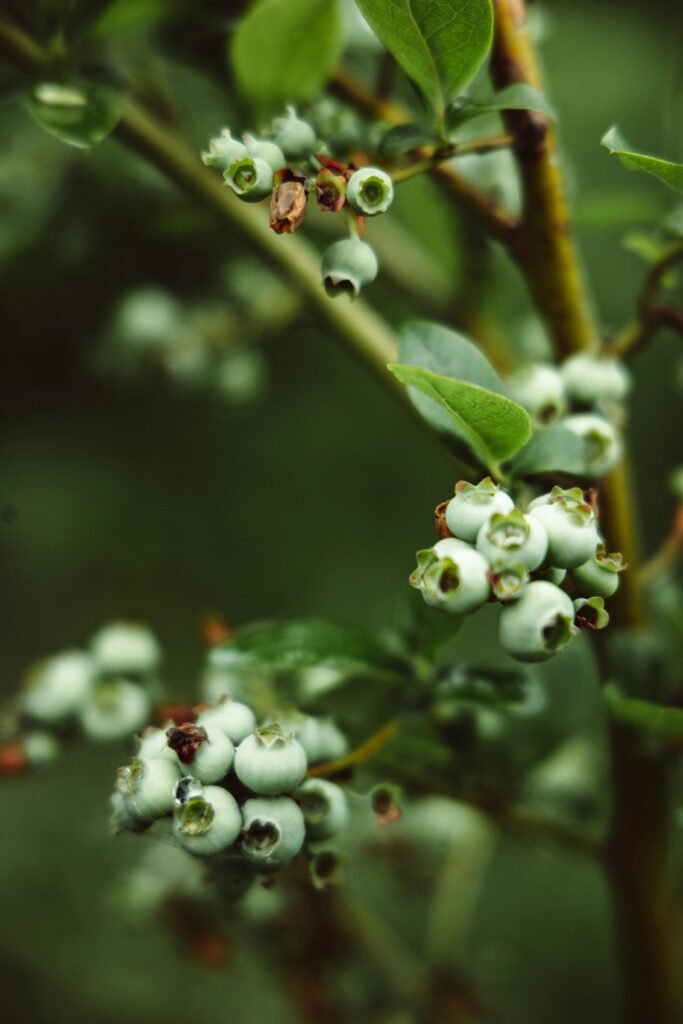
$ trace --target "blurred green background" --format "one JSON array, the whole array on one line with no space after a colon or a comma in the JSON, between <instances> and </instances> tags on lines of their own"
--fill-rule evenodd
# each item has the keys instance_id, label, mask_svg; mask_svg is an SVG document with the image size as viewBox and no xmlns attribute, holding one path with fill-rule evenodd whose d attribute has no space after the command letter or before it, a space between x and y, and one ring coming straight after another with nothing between
<instances>
[{"instance_id":1,"label":"blurred green background","mask_svg":"<svg viewBox=\"0 0 683 1024\"><path fill-rule=\"evenodd\" d=\"M148 369L139 373L108 373L102 353L120 302L135 288L164 288L191 309L222 300L233 269L256 255L112 140L84 155L43 134L20 107L9 75L0 94L0 282L3 361L0 379L0 534L5 586L0 632L2 694L13 694L29 662L63 648L82 645L100 624L121 617L146 620L164 643L164 678L173 697L194 696L202 657L201 621L214 611L236 626L257 618L315 615L380 626L391 623L417 548L431 536L431 510L454 486L449 458L330 337L305 306L264 339L266 387L253 401L232 404L210 389ZM181 956L167 930L153 920L135 927L111 897L118 876L141 856L134 837L112 841L106 832L107 794L123 749L73 749L44 775L4 783L0 789L0 934L3 1004L11 1021L162 1022L172 1015L203 1024L228 1017L239 1022L297 1020L295 1005L246 925L237 930L232 959L225 971L204 971ZM672 4L555 2L544 4L542 51L551 99L559 112L581 245L603 323L609 329L628 321L645 264L621 245L624 235L665 213L668 198L654 180L628 174L598 145L602 133L616 121L636 147L681 160L683 105L682 17ZM496 851L461 965L481 983L496 1019L511 1024L617 1022L606 897L595 871L558 854L505 842ZM183 4L162 30L131 31L130 64L150 47L163 88L180 97L181 122L198 148L226 121L245 129L250 122L228 79L201 73L219 65L225 27L238 4ZM654 551L667 529L674 505L664 480L680 456L680 342L663 332L635 361L631 427L644 551ZM436 189L422 181L402 187L387 233L402 227L433 265L440 307L398 289L383 272L367 296L394 324L411 315L443 318L450 279L462 272L466 235ZM348 868L350 891L396 925L402 943L420 959L428 888L414 901L361 856ZM487 315L498 331L512 330L523 348L529 313L518 279L502 264L485 286ZM358 1008L355 1020L410 1021L398 1011ZM557 672L568 701L580 655ZM485 633L468 623L462 645L475 653ZM355 985L351 968L342 984Z\"/></svg>"}]
</instances>

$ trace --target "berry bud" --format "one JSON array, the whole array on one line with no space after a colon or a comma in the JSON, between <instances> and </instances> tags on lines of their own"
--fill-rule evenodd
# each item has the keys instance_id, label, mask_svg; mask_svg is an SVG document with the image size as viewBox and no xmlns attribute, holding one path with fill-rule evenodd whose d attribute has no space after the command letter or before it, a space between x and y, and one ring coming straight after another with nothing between
<instances>
[{"instance_id":1,"label":"berry bud","mask_svg":"<svg viewBox=\"0 0 683 1024\"><path fill-rule=\"evenodd\" d=\"M578 629L595 631L605 628L609 623L609 615L604 606L604 601L602 597L598 596L594 596L589 598L581 598L574 601L575 615L575 624Z\"/></svg>"},{"instance_id":2,"label":"berry bud","mask_svg":"<svg viewBox=\"0 0 683 1024\"><path fill-rule=\"evenodd\" d=\"M630 388L630 377L625 367L616 359L602 358L581 352L569 358L562 366L560 371L568 395L578 402L588 404L607 402L614 403L623 401L628 395Z\"/></svg>"},{"instance_id":3,"label":"berry bud","mask_svg":"<svg viewBox=\"0 0 683 1024\"><path fill-rule=\"evenodd\" d=\"M220 786L206 786L182 799L177 799L173 814L173 830L175 839L182 848L193 854L203 856L210 855L224 850L233 844L240 833L242 822L240 810L233 796Z\"/></svg>"},{"instance_id":4,"label":"berry bud","mask_svg":"<svg viewBox=\"0 0 683 1024\"><path fill-rule=\"evenodd\" d=\"M232 765L234 758L234 746L226 734L216 726L205 728L189 724L171 728L167 731L168 744L176 753L181 764L182 773L197 779L203 783L214 783L224 778Z\"/></svg>"},{"instance_id":5,"label":"berry bud","mask_svg":"<svg viewBox=\"0 0 683 1024\"><path fill-rule=\"evenodd\" d=\"M599 545L598 549L594 555L586 561L572 570L572 577L579 592L586 596L597 595L604 598L609 598L617 591L619 583L619 575L626 567L620 553L607 554L603 545Z\"/></svg>"},{"instance_id":6,"label":"berry bud","mask_svg":"<svg viewBox=\"0 0 683 1024\"><path fill-rule=\"evenodd\" d=\"M245 133L243 137L247 153L251 158L263 161L268 164L273 173L285 167L286 163L286 159L281 149L274 142L267 140L259 139L250 134Z\"/></svg>"},{"instance_id":7,"label":"berry bud","mask_svg":"<svg viewBox=\"0 0 683 1024\"><path fill-rule=\"evenodd\" d=\"M151 821L170 813L174 806L174 791L180 775L180 771L177 764L163 758L152 758L148 760L133 758L131 765L118 769L116 785L117 791L123 796L127 810L135 817L144 821Z\"/></svg>"},{"instance_id":8,"label":"berry bud","mask_svg":"<svg viewBox=\"0 0 683 1024\"><path fill-rule=\"evenodd\" d=\"M300 784L306 774L307 764L305 751L299 742L290 734L284 732L278 724L257 728L254 733L244 739L237 748L234 765L236 774L241 782L256 793L272 796L292 790Z\"/></svg>"},{"instance_id":9,"label":"berry bud","mask_svg":"<svg viewBox=\"0 0 683 1024\"><path fill-rule=\"evenodd\" d=\"M79 651L68 651L48 659L36 665L30 672L21 695L21 703L23 711L38 721L52 723L60 722L79 711L91 694L93 683L93 661L86 653Z\"/></svg>"},{"instance_id":10,"label":"berry bud","mask_svg":"<svg viewBox=\"0 0 683 1024\"><path fill-rule=\"evenodd\" d=\"M393 200L393 183L390 176L382 169L370 167L365 167L353 173L347 182L346 196L348 204L359 214L367 216L373 216L387 211Z\"/></svg>"},{"instance_id":11,"label":"berry bud","mask_svg":"<svg viewBox=\"0 0 683 1024\"><path fill-rule=\"evenodd\" d=\"M273 173L269 165L263 160L248 155L232 162L222 175L232 191L242 199L249 202L258 202L271 194L273 187Z\"/></svg>"},{"instance_id":12,"label":"berry bud","mask_svg":"<svg viewBox=\"0 0 683 1024\"><path fill-rule=\"evenodd\" d=\"M349 819L349 810L346 795L340 787L324 779L312 778L304 781L294 795L299 804L304 817L307 839L314 841L322 841L330 838L346 826Z\"/></svg>"},{"instance_id":13,"label":"berry bud","mask_svg":"<svg viewBox=\"0 0 683 1024\"><path fill-rule=\"evenodd\" d=\"M151 705L149 696L141 686L124 679L115 679L100 684L80 712L80 720L83 731L89 738L98 741L112 741L124 739L139 731L148 719Z\"/></svg>"},{"instance_id":14,"label":"berry bud","mask_svg":"<svg viewBox=\"0 0 683 1024\"><path fill-rule=\"evenodd\" d=\"M546 581L533 581L527 587L519 599L503 608L499 619L499 638L502 645L512 656L521 661L534 662L546 660L567 644L575 632L574 621L574 606L568 595L553 584Z\"/></svg>"},{"instance_id":15,"label":"berry bud","mask_svg":"<svg viewBox=\"0 0 683 1024\"><path fill-rule=\"evenodd\" d=\"M517 509L505 515L496 512L479 530L476 543L477 549L496 567L513 563L520 563L530 571L536 569L544 560L548 545L548 539L545 531L540 524Z\"/></svg>"},{"instance_id":16,"label":"berry bud","mask_svg":"<svg viewBox=\"0 0 683 1024\"><path fill-rule=\"evenodd\" d=\"M601 477L614 467L621 457L622 448L620 435L616 427L605 418L596 414L586 413L569 416L562 420L562 426L579 436L585 443L586 475L593 477Z\"/></svg>"},{"instance_id":17,"label":"berry bud","mask_svg":"<svg viewBox=\"0 0 683 1024\"><path fill-rule=\"evenodd\" d=\"M479 531L494 513L504 514L512 511L514 503L511 497L494 484L489 476L475 486L465 481L457 482L455 489L455 497L448 502L445 512L446 525L455 536L470 543L475 543Z\"/></svg>"},{"instance_id":18,"label":"berry bud","mask_svg":"<svg viewBox=\"0 0 683 1024\"><path fill-rule=\"evenodd\" d=\"M333 297L344 293L356 298L363 286L375 280L378 272L378 262L374 252L369 245L357 238L350 238L334 242L323 254L321 268L324 286L328 295Z\"/></svg>"},{"instance_id":19,"label":"berry bud","mask_svg":"<svg viewBox=\"0 0 683 1024\"><path fill-rule=\"evenodd\" d=\"M504 603L517 599L523 592L528 582L529 578L526 568L521 562L513 562L508 564L496 565L489 571L488 576L493 594L496 599Z\"/></svg>"},{"instance_id":20,"label":"berry bud","mask_svg":"<svg viewBox=\"0 0 683 1024\"><path fill-rule=\"evenodd\" d=\"M233 138L229 129L223 129L220 136L211 139L209 143L209 152L202 152L202 160L205 165L215 167L224 173L232 163L249 155L246 146L239 141Z\"/></svg>"},{"instance_id":21,"label":"berry bud","mask_svg":"<svg viewBox=\"0 0 683 1024\"><path fill-rule=\"evenodd\" d=\"M583 563L595 553L599 541L594 512L586 502L582 491L578 488L564 490L555 486L550 493L542 496L531 503L529 510L529 518L541 523L547 533L548 541L548 560L553 566L570 569Z\"/></svg>"},{"instance_id":22,"label":"berry bud","mask_svg":"<svg viewBox=\"0 0 683 1024\"><path fill-rule=\"evenodd\" d=\"M92 655L100 672L105 675L144 675L156 671L161 660L161 651L158 641L152 632L145 627L134 623L116 622L101 628L93 637L90 644Z\"/></svg>"},{"instance_id":23,"label":"berry bud","mask_svg":"<svg viewBox=\"0 0 683 1024\"><path fill-rule=\"evenodd\" d=\"M566 405L564 384L559 372L553 366L541 364L532 364L518 369L507 378L506 383L509 396L524 407L537 423L546 424L551 422L564 412Z\"/></svg>"},{"instance_id":24,"label":"berry bud","mask_svg":"<svg viewBox=\"0 0 683 1024\"><path fill-rule=\"evenodd\" d=\"M254 713L248 706L228 696L223 696L215 705L206 707L197 717L196 724L205 728L214 727L223 731L234 744L238 744L247 736L254 731L256 720Z\"/></svg>"},{"instance_id":25,"label":"berry bud","mask_svg":"<svg viewBox=\"0 0 683 1024\"><path fill-rule=\"evenodd\" d=\"M287 107L287 116L275 119L273 126L274 140L288 160L298 161L308 159L316 149L316 134L311 125L297 117L293 107Z\"/></svg>"},{"instance_id":26,"label":"berry bud","mask_svg":"<svg viewBox=\"0 0 683 1024\"><path fill-rule=\"evenodd\" d=\"M488 576L489 565L484 557L473 548L463 542L448 538L440 541L432 548L417 553L418 564L409 581L412 586L421 591L427 604L457 614L469 614L483 605L488 599L490 591Z\"/></svg>"},{"instance_id":27,"label":"berry bud","mask_svg":"<svg viewBox=\"0 0 683 1024\"><path fill-rule=\"evenodd\" d=\"M246 801L242 808L243 820L243 829L241 847L243 854L263 871L273 870L289 863L302 847L305 836L305 826L303 814L294 800L285 796L270 798L253 798Z\"/></svg>"}]
</instances>

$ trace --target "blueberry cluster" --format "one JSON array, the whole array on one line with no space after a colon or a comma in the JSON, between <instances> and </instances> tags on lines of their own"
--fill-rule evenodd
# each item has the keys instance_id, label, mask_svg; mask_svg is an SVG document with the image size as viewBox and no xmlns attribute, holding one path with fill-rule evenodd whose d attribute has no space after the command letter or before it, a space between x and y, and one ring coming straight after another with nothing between
<instances>
[{"instance_id":1,"label":"blueberry cluster","mask_svg":"<svg viewBox=\"0 0 683 1024\"><path fill-rule=\"evenodd\" d=\"M351 163L342 162L327 155L327 144L319 139L313 125L298 117L293 108L288 108L286 115L275 119L267 137L259 138L246 133L241 140L234 138L227 128L210 141L208 150L202 154L203 162L219 171L228 187L243 201L256 202L270 198L270 226L278 234L294 232L303 222L310 194L314 193L319 209L324 212L336 213L344 209L349 215L350 237L335 242L323 254L321 268L324 287L330 297L345 294L356 297L364 285L371 283L378 274L377 258L372 248L358 236L363 233L364 219L386 212L393 201L393 181L382 168L368 166L357 168Z\"/></svg>"},{"instance_id":2,"label":"blueberry cluster","mask_svg":"<svg viewBox=\"0 0 683 1024\"><path fill-rule=\"evenodd\" d=\"M420 590L427 604L459 616L473 613L491 600L503 604L499 620L499 640L506 651L519 661L543 661L560 651L580 629L601 629L609 620L603 601L615 593L624 566L620 554L607 554L601 539L596 513L587 495L579 487L566 490L556 487L532 501L525 510L516 507L512 497L488 477L475 485L462 481L456 485L454 498L437 507L437 527L442 538L431 548L417 552L417 567L410 577L410 584Z\"/></svg>"},{"instance_id":3,"label":"blueberry cluster","mask_svg":"<svg viewBox=\"0 0 683 1024\"><path fill-rule=\"evenodd\" d=\"M559 368L548 364L536 363L521 367L508 377L506 382L509 395L526 409L537 424L544 425L555 422L577 435L585 444L585 476L596 479L613 468L621 456L622 444L619 427L622 416L622 404L630 390L630 378L623 364L616 360L586 353L580 353L569 357Z\"/></svg>"},{"instance_id":4,"label":"blueberry cluster","mask_svg":"<svg viewBox=\"0 0 683 1024\"><path fill-rule=\"evenodd\" d=\"M307 777L308 766L345 752L345 739L333 723L289 711L273 716L259 726L250 706L225 695L215 703L198 705L194 719L179 725L169 722L162 728L149 727L139 736L136 755L130 764L118 770L114 794L112 824L115 831L143 831L160 818L169 819L173 841L185 851L198 856L226 855L244 875L268 874L285 866L305 847L314 854L316 843L328 840L345 826L349 813L344 790L323 778Z\"/></svg>"}]
</instances>

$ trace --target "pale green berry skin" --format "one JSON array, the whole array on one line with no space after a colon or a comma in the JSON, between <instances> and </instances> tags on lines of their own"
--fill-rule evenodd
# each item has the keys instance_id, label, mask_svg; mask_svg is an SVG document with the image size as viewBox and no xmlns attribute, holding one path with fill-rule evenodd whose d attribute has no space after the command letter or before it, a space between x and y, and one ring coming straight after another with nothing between
<instances>
[{"instance_id":1,"label":"pale green berry skin","mask_svg":"<svg viewBox=\"0 0 683 1024\"><path fill-rule=\"evenodd\" d=\"M214 706L206 708L197 716L196 725L206 728L212 727L220 729L236 745L253 732L256 726L256 717L251 709L245 704L224 695Z\"/></svg>"},{"instance_id":2,"label":"pale green berry skin","mask_svg":"<svg viewBox=\"0 0 683 1024\"><path fill-rule=\"evenodd\" d=\"M247 156L232 163L223 174L225 182L240 199L249 202L258 202L270 195L273 189L273 173L271 167L264 160Z\"/></svg>"},{"instance_id":3,"label":"pale green berry skin","mask_svg":"<svg viewBox=\"0 0 683 1024\"><path fill-rule=\"evenodd\" d=\"M524 407L536 422L546 424L552 422L565 411L567 405L564 384L561 374L555 367L547 364L532 364L518 369L506 379L506 383L509 396Z\"/></svg>"},{"instance_id":4,"label":"pale green berry skin","mask_svg":"<svg viewBox=\"0 0 683 1024\"><path fill-rule=\"evenodd\" d=\"M318 760L322 762L337 760L345 756L349 750L349 743L347 738L334 721L330 718L317 718L319 738Z\"/></svg>"},{"instance_id":5,"label":"pale green berry skin","mask_svg":"<svg viewBox=\"0 0 683 1024\"><path fill-rule=\"evenodd\" d=\"M65 652L45 660L37 665L30 674L26 686L21 695L22 710L37 721L50 724L59 723L78 713L88 700L92 692L94 679L94 668L92 660L85 652L75 650Z\"/></svg>"},{"instance_id":6,"label":"pale green berry skin","mask_svg":"<svg viewBox=\"0 0 683 1024\"><path fill-rule=\"evenodd\" d=\"M514 507L514 502L508 494L499 488L492 493L487 493L474 488L458 490L446 507L445 514L446 524L455 537L474 545L481 528L494 513L508 514Z\"/></svg>"},{"instance_id":7,"label":"pale green berry skin","mask_svg":"<svg viewBox=\"0 0 683 1024\"><path fill-rule=\"evenodd\" d=\"M620 460L622 453L622 441L618 430L610 421L599 415L591 413L582 413L566 417L561 421L561 425L574 433L583 440L586 446L586 464L585 475L591 478L598 478L609 472Z\"/></svg>"},{"instance_id":8,"label":"pale green berry skin","mask_svg":"<svg viewBox=\"0 0 683 1024\"><path fill-rule=\"evenodd\" d=\"M267 724L276 723L280 725L283 731L294 736L304 749L308 765L320 760L320 729L318 721L314 717L299 712L293 709L285 709L277 712L269 718Z\"/></svg>"},{"instance_id":9,"label":"pale green berry skin","mask_svg":"<svg viewBox=\"0 0 683 1024\"><path fill-rule=\"evenodd\" d=\"M330 838L343 829L349 822L349 810L347 798L341 787L324 779L311 778L304 781L294 795L303 813L307 838L312 841L322 841Z\"/></svg>"},{"instance_id":10,"label":"pale green berry skin","mask_svg":"<svg viewBox=\"0 0 683 1024\"><path fill-rule=\"evenodd\" d=\"M210 140L209 151L202 154L202 160L205 165L215 167L222 172L226 171L232 163L249 155L247 148L243 143L233 138L229 129L223 129L221 135Z\"/></svg>"},{"instance_id":11,"label":"pale green berry skin","mask_svg":"<svg viewBox=\"0 0 683 1024\"><path fill-rule=\"evenodd\" d=\"M104 742L120 740L129 737L140 730L149 717L151 706L150 698L142 687L125 679L119 679L99 685L81 711L79 717L83 732L91 739Z\"/></svg>"},{"instance_id":12,"label":"pale green berry skin","mask_svg":"<svg viewBox=\"0 0 683 1024\"><path fill-rule=\"evenodd\" d=\"M574 606L570 597L551 582L543 581L533 581L526 588L519 599L503 608L499 620L499 639L505 650L518 660L526 662L538 662L546 660L558 652L569 640L573 634Z\"/></svg>"},{"instance_id":13,"label":"pale green berry skin","mask_svg":"<svg viewBox=\"0 0 683 1024\"><path fill-rule=\"evenodd\" d=\"M547 560L555 567L571 569L585 562L595 553L599 540L594 517L581 518L557 501L553 501L546 504L540 504L530 509L529 518L541 524L545 530L548 538Z\"/></svg>"},{"instance_id":14,"label":"pale green berry skin","mask_svg":"<svg viewBox=\"0 0 683 1024\"><path fill-rule=\"evenodd\" d=\"M246 133L243 137L248 155L255 159L263 160L271 169L273 173L286 167L286 159L280 147L270 140L260 139Z\"/></svg>"},{"instance_id":15,"label":"pale green berry skin","mask_svg":"<svg viewBox=\"0 0 683 1024\"><path fill-rule=\"evenodd\" d=\"M39 730L30 731L23 739L22 743L26 759L31 766L41 767L54 761L60 753L60 744L56 737L50 732Z\"/></svg>"},{"instance_id":16,"label":"pale green berry skin","mask_svg":"<svg viewBox=\"0 0 683 1024\"><path fill-rule=\"evenodd\" d=\"M246 800L242 808L243 828L241 847L242 854L262 871L275 870L290 863L302 847L305 839L306 831L303 813L295 801L286 796L268 798L253 798Z\"/></svg>"},{"instance_id":17,"label":"pale green berry skin","mask_svg":"<svg viewBox=\"0 0 683 1024\"><path fill-rule=\"evenodd\" d=\"M623 402L629 394L631 383L629 374L624 365L615 359L603 358L584 353L580 353L570 357L562 366L560 371L567 392L575 401L587 404L602 403L616 403Z\"/></svg>"},{"instance_id":18,"label":"pale green berry skin","mask_svg":"<svg viewBox=\"0 0 683 1024\"><path fill-rule=\"evenodd\" d=\"M201 788L201 795L193 796L180 805L176 804L173 814L173 834L177 843L188 852L200 856L208 856L225 850L237 840L242 827L242 817L239 806L233 796L222 787L209 785ZM203 830L192 822L192 811L208 804L213 817Z\"/></svg>"},{"instance_id":19,"label":"pale green berry skin","mask_svg":"<svg viewBox=\"0 0 683 1024\"><path fill-rule=\"evenodd\" d=\"M170 813L174 806L174 789L180 777L180 768L165 758L152 758L145 760L134 758L130 766L119 770L117 781L117 789L123 797L128 811L135 817L143 821L151 821Z\"/></svg>"},{"instance_id":20,"label":"pale green berry skin","mask_svg":"<svg viewBox=\"0 0 683 1024\"><path fill-rule=\"evenodd\" d=\"M151 758L163 758L177 764L178 760L176 754L168 745L166 731L173 723L169 721L163 729L152 727L145 729L141 735L136 738L136 756L140 759L145 760Z\"/></svg>"},{"instance_id":21,"label":"pale green berry skin","mask_svg":"<svg viewBox=\"0 0 683 1024\"><path fill-rule=\"evenodd\" d=\"M346 191L347 203L358 213L365 216L373 216L386 212L393 202L394 191L391 177L381 169L373 167L365 167L354 172L348 180Z\"/></svg>"},{"instance_id":22,"label":"pale green berry skin","mask_svg":"<svg viewBox=\"0 0 683 1024\"><path fill-rule=\"evenodd\" d=\"M180 764L180 769L183 775L187 775L197 779L204 784L216 783L225 777L234 762L235 750L233 743L219 727L202 725L207 737L198 747L191 762Z\"/></svg>"},{"instance_id":23,"label":"pale green berry skin","mask_svg":"<svg viewBox=\"0 0 683 1024\"><path fill-rule=\"evenodd\" d=\"M281 149L287 159L295 161L304 160L311 156L316 148L316 134L312 126L295 115L294 110L290 109L287 116L275 119L273 126L275 144Z\"/></svg>"},{"instance_id":24,"label":"pale green berry skin","mask_svg":"<svg viewBox=\"0 0 683 1024\"><path fill-rule=\"evenodd\" d=\"M477 550L493 565L504 565L510 563L520 563L529 571L535 570L545 559L548 548L548 538L542 525L529 516L521 514L523 521L529 532L525 539L519 543L510 537L509 541L496 542L495 522L490 519L480 528L476 542Z\"/></svg>"},{"instance_id":25,"label":"pale green berry skin","mask_svg":"<svg viewBox=\"0 0 683 1024\"><path fill-rule=\"evenodd\" d=\"M145 627L135 623L115 622L100 629L93 637L90 644L91 652L100 673L107 675L142 675L154 672L159 666L161 659L161 649L158 641L152 632Z\"/></svg>"},{"instance_id":26,"label":"pale green berry skin","mask_svg":"<svg viewBox=\"0 0 683 1024\"><path fill-rule=\"evenodd\" d=\"M368 244L356 238L338 240L325 250L322 257L321 270L325 290L331 298L344 293L356 298L364 286L375 280L378 272L378 262L375 253Z\"/></svg>"},{"instance_id":27,"label":"pale green berry skin","mask_svg":"<svg viewBox=\"0 0 683 1024\"><path fill-rule=\"evenodd\" d=\"M572 570L572 577L579 593L586 597L597 596L604 598L610 598L615 594L619 586L619 572L605 567L595 555Z\"/></svg>"},{"instance_id":28,"label":"pale green berry skin","mask_svg":"<svg viewBox=\"0 0 683 1024\"><path fill-rule=\"evenodd\" d=\"M424 600L431 606L441 608L451 613L463 615L472 613L486 603L490 595L490 586L488 578L489 565L485 557L473 548L461 542L449 544L447 556L441 554L450 538L436 544L433 549L439 560L425 572L425 582L422 591ZM439 545L443 545L439 551Z\"/></svg>"},{"instance_id":29,"label":"pale green berry skin","mask_svg":"<svg viewBox=\"0 0 683 1024\"><path fill-rule=\"evenodd\" d=\"M234 763L235 772L242 783L256 793L269 796L275 796L295 789L304 778L307 768L306 754L300 743L292 736L285 734L270 744L261 737L268 729L258 730L244 739L237 748Z\"/></svg>"}]
</instances>

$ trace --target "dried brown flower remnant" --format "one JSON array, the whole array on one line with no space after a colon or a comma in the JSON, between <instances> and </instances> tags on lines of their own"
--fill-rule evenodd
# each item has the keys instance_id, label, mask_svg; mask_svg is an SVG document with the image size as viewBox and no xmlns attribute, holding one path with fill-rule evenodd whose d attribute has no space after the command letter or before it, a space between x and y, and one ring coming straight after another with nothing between
<instances>
[{"instance_id":1,"label":"dried brown flower remnant","mask_svg":"<svg viewBox=\"0 0 683 1024\"><path fill-rule=\"evenodd\" d=\"M198 749L207 738L206 729L187 723L178 727L172 727L167 732L168 744L175 752L182 764L191 764Z\"/></svg>"},{"instance_id":2,"label":"dried brown flower remnant","mask_svg":"<svg viewBox=\"0 0 683 1024\"><path fill-rule=\"evenodd\" d=\"M270 209L270 226L278 234L294 232L302 222L305 214L308 199L307 182L305 176L286 168L277 172L275 176L276 184L272 194Z\"/></svg>"}]
</instances>

